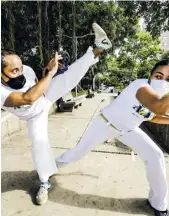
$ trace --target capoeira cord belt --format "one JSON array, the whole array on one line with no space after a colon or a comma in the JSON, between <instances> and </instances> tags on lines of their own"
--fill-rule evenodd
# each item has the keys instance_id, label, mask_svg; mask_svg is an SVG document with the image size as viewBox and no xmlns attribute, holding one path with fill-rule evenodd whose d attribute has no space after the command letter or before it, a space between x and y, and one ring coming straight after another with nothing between
<instances>
[{"instance_id":1,"label":"capoeira cord belt","mask_svg":"<svg viewBox=\"0 0 169 216\"><path fill-rule=\"evenodd\" d=\"M117 129L114 125L110 123L108 119L102 114L104 113L101 113L100 116L104 119L106 123L109 123L109 127L110 126L115 129L119 131L120 132L124 132L121 130Z\"/></svg>"},{"instance_id":2,"label":"capoeira cord belt","mask_svg":"<svg viewBox=\"0 0 169 216\"><path fill-rule=\"evenodd\" d=\"M105 117L103 113L100 113L100 116L103 118L105 122L109 124L109 126L118 131L122 133L120 136L124 134L124 131L117 129L114 125L110 123L108 119ZM132 160L134 161L135 160L135 156L133 155L135 155L133 150L130 148L129 149L131 152ZM126 132L132 132L130 131L132 130L128 131Z\"/></svg>"}]
</instances>

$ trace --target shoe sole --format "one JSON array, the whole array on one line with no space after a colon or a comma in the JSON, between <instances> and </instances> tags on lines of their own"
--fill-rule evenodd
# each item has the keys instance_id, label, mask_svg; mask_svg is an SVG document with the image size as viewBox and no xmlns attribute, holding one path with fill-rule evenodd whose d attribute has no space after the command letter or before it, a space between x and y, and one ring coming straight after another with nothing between
<instances>
[{"instance_id":1,"label":"shoe sole","mask_svg":"<svg viewBox=\"0 0 169 216\"><path fill-rule=\"evenodd\" d=\"M102 45L98 46L95 46L99 49L104 50L110 49L112 47L112 43L111 42L107 36L106 32L96 23L93 23L92 27L95 34L96 39L97 41L97 30L95 32L95 27L96 29L98 28L99 29L101 36L99 35L100 38L104 38L103 39L101 43L103 43L103 46L100 46ZM109 47L105 47L104 45L106 45ZM107 40L107 42L103 41L106 40ZM105 39L106 38L108 39Z\"/></svg>"},{"instance_id":2,"label":"shoe sole","mask_svg":"<svg viewBox=\"0 0 169 216\"><path fill-rule=\"evenodd\" d=\"M94 30L98 28L99 30L103 35L103 37L107 36L106 32L105 32L97 23L95 27L95 24L92 25L92 26L94 33L98 34L96 32L98 31L94 32L96 31Z\"/></svg>"}]
</instances>

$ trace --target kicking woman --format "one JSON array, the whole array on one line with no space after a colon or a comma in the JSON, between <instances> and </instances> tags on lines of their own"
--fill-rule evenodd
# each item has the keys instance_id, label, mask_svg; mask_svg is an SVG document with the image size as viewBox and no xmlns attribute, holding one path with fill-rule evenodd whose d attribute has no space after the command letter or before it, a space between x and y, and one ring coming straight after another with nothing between
<instances>
[{"instance_id":1,"label":"kicking woman","mask_svg":"<svg viewBox=\"0 0 169 216\"><path fill-rule=\"evenodd\" d=\"M51 186L49 181L49 177L57 172L57 167L55 163L55 160L52 154L51 148L49 143L47 126L48 124L48 112L50 108L59 98L63 96L75 87L88 71L89 67L98 62L98 56L105 50L111 47L111 43L103 29L94 22L93 27L95 35L95 48L90 47L84 55L74 63L67 68L69 69L55 77L58 69L58 62L61 58L61 55L56 55L55 59L51 60L45 69L44 77L37 83L35 81L36 77L34 72L30 67L23 65L19 56L12 52L1 52L1 104L2 108L17 116L21 119L27 121L29 136L32 142L32 154L33 160L41 182L40 188L35 199L39 205L44 204L48 199L48 191Z\"/></svg>"}]
</instances>

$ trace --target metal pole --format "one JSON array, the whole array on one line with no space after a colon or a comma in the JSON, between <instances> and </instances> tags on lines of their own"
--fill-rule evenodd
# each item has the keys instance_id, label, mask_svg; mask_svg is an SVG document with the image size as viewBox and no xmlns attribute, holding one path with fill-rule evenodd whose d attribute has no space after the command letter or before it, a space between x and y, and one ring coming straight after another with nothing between
<instances>
[{"instance_id":1,"label":"metal pole","mask_svg":"<svg viewBox=\"0 0 169 216\"><path fill-rule=\"evenodd\" d=\"M77 60L77 37L75 37L75 60ZM78 84L75 89L76 89L76 94L75 94L77 98L77 92Z\"/></svg>"},{"instance_id":2,"label":"metal pole","mask_svg":"<svg viewBox=\"0 0 169 216\"><path fill-rule=\"evenodd\" d=\"M72 30L73 28L72 37L72 50L73 52L72 51L73 55L73 61L77 60L76 59L76 24L75 13L76 15L75 6L75 1L72 1L72 7L73 21L72 26L73 26Z\"/></svg>"},{"instance_id":3,"label":"metal pole","mask_svg":"<svg viewBox=\"0 0 169 216\"><path fill-rule=\"evenodd\" d=\"M94 116L96 113L101 104L101 103L105 101L105 99L102 99L99 104L96 108L94 112L87 125L82 135L78 141L76 145L78 145L81 140L83 136L87 130L91 122L94 117Z\"/></svg>"},{"instance_id":4,"label":"metal pole","mask_svg":"<svg viewBox=\"0 0 169 216\"><path fill-rule=\"evenodd\" d=\"M72 2L72 6L73 20L73 34L72 41L73 45L72 43L73 47L73 61L76 61L77 59L77 44L76 29L76 9L75 5L76 7L75 2L75 0ZM77 85L75 88L75 95L77 98Z\"/></svg>"}]
</instances>

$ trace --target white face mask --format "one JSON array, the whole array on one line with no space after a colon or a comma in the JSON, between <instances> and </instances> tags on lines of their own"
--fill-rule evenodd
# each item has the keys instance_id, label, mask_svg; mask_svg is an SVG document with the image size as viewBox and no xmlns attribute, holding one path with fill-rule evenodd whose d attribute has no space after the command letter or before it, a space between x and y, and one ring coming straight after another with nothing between
<instances>
[{"instance_id":1,"label":"white face mask","mask_svg":"<svg viewBox=\"0 0 169 216\"><path fill-rule=\"evenodd\" d=\"M168 93L169 93L169 82L168 82L164 80L151 80L150 85L161 97Z\"/></svg>"}]
</instances>

